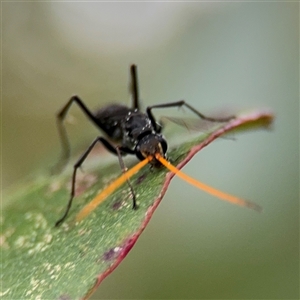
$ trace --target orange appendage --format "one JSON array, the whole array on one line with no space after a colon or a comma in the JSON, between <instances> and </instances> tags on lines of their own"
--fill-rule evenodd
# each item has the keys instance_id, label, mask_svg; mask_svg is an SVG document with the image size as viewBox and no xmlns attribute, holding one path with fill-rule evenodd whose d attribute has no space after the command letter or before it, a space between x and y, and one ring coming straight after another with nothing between
<instances>
[{"instance_id":1,"label":"orange appendage","mask_svg":"<svg viewBox=\"0 0 300 300\"><path fill-rule=\"evenodd\" d=\"M89 203L78 213L76 217L76 221L80 221L84 218L90 213L112 193L119 187L127 180L131 177L138 171L147 164L150 163L148 162L152 159L151 157L147 157L147 158L140 162L129 170L127 171L114 181L106 188L99 194Z\"/></svg>"},{"instance_id":2,"label":"orange appendage","mask_svg":"<svg viewBox=\"0 0 300 300\"><path fill-rule=\"evenodd\" d=\"M195 186L200 189L221 199L229 202L234 204L250 208L258 211L262 210L261 206L254 203L220 191L197 180L187 175L178 169L169 162L158 153L154 155L156 159L169 170L190 184ZM112 193L126 181L130 178L143 167L151 161L154 158L150 156L145 159L127 171L118 178L113 182L98 195L79 212L76 217L76 221L80 221L88 215Z\"/></svg>"},{"instance_id":3,"label":"orange appendage","mask_svg":"<svg viewBox=\"0 0 300 300\"><path fill-rule=\"evenodd\" d=\"M200 189L221 199L237 205L244 206L253 209L257 211L261 211L262 210L261 206L258 205L254 203L223 192L216 189L198 181L193 178L190 177L178 169L165 159L159 154L156 154L155 156L157 160L172 172L174 173L182 179Z\"/></svg>"}]
</instances>

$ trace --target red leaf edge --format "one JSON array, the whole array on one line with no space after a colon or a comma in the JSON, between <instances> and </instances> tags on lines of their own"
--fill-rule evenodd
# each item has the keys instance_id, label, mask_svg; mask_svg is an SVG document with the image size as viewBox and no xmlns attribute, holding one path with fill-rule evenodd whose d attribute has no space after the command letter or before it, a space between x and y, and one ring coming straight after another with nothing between
<instances>
[{"instance_id":1,"label":"red leaf edge","mask_svg":"<svg viewBox=\"0 0 300 300\"><path fill-rule=\"evenodd\" d=\"M227 123L222 127L211 134L201 143L191 148L190 152L187 155L177 166L178 169L182 169L193 157L198 152L217 138L226 133L244 124L248 124L255 123L261 121L263 126L268 127L272 122L274 118L273 112L267 111L262 110L260 111L255 111L251 113L239 116L239 117ZM89 298L96 290L99 286L102 281L120 264L130 251L136 242L139 237L146 227L150 220L153 214L163 198L171 181L175 174L169 171L166 175L164 184L158 198L157 198L152 206L146 211L145 219L140 228L137 232L130 237L126 239L121 247L122 249L119 253L114 263L104 272L98 276L94 285L82 299L85 300Z\"/></svg>"}]
</instances>

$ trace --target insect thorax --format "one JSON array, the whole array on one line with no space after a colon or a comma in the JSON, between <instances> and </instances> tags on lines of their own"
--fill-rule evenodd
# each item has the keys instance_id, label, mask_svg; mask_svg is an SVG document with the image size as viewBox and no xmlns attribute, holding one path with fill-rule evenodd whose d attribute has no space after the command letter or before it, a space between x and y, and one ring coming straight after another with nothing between
<instances>
[{"instance_id":1,"label":"insect thorax","mask_svg":"<svg viewBox=\"0 0 300 300\"><path fill-rule=\"evenodd\" d=\"M136 145L138 141L142 136L153 133L154 131L150 120L146 114L136 111L134 112L128 112L127 116L125 119L124 123L122 124L123 134L123 144L132 149L135 148Z\"/></svg>"}]
</instances>

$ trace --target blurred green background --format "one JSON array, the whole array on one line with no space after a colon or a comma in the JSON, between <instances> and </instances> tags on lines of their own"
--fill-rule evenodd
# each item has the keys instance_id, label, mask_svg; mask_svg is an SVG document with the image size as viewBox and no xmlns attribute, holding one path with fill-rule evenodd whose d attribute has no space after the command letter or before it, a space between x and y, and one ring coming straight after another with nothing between
<instances>
[{"instance_id":1,"label":"blurred green background","mask_svg":"<svg viewBox=\"0 0 300 300\"><path fill-rule=\"evenodd\" d=\"M133 249L124 261L102 284L93 299L169 298L250 299L299 299L299 3L170 3L14 2L2 2L2 185L6 192L37 170L47 173L60 152L54 114L74 94L78 94L92 109L115 100L129 105L128 68L132 62L139 66L140 92L144 105L184 99L206 114L217 109L241 110L251 108L270 108L276 113L276 121L271 131L247 133L231 140L223 139L214 143L198 154L184 170L190 175L223 190L256 202L265 208L261 214L223 203L175 178L149 225ZM72 108L72 115L76 116L76 124L68 127L73 147L82 151L98 133L85 119L77 108Z\"/></svg>"}]
</instances>

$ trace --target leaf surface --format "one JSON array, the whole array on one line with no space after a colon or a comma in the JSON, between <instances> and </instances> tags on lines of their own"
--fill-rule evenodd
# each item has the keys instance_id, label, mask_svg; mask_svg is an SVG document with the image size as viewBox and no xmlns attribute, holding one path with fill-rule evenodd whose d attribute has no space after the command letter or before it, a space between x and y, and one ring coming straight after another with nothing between
<instances>
[{"instance_id":1,"label":"leaf surface","mask_svg":"<svg viewBox=\"0 0 300 300\"><path fill-rule=\"evenodd\" d=\"M148 223L163 197L174 174L164 168L150 169L146 166L130 179L137 197L139 210L132 210L131 196L128 188L125 184L110 196L86 218L81 223L75 223L74 218L83 206L90 201L109 183L121 174L118 163L102 168L94 168L83 173L79 172L75 199L69 216L60 228L55 228L54 224L61 215L69 198L70 176L69 171L54 177L40 178L23 186L10 196L9 205L3 208L1 223L1 238L2 266L1 271L2 281L0 295L5 299L73 299L88 298L106 276L113 271L129 252ZM209 131L170 149L168 153L168 159L180 169L199 151L217 138L232 131L252 129L266 127L272 122L273 117L271 113L266 111L256 111L240 115L227 123L217 124Z\"/></svg>"}]
</instances>

